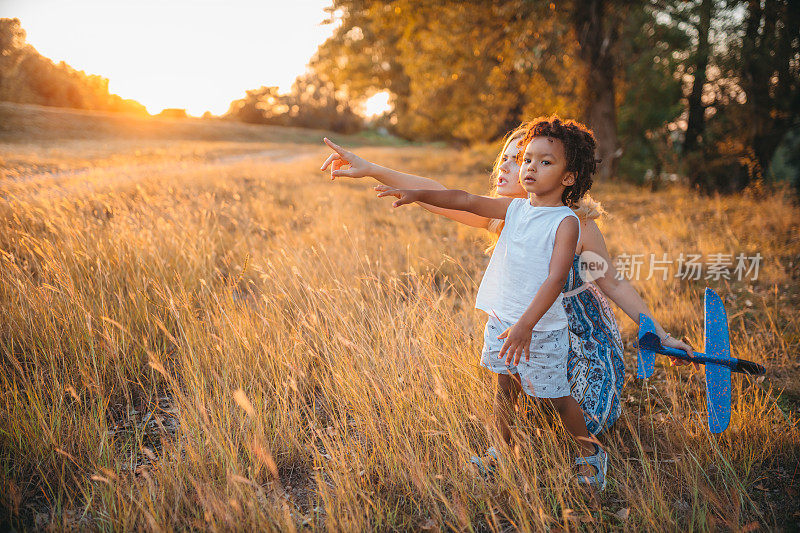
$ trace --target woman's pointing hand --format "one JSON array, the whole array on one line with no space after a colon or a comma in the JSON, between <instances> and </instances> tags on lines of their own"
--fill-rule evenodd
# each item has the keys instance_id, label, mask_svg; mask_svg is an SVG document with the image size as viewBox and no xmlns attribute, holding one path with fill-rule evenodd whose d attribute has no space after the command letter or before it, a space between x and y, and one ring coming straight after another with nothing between
<instances>
[{"instance_id":1,"label":"woman's pointing hand","mask_svg":"<svg viewBox=\"0 0 800 533\"><path fill-rule=\"evenodd\" d=\"M334 152L325 161L319 170L324 171L329 168L332 180L338 177L342 177L361 178L372 174L373 164L336 144L325 137L324 141Z\"/></svg>"}]
</instances>

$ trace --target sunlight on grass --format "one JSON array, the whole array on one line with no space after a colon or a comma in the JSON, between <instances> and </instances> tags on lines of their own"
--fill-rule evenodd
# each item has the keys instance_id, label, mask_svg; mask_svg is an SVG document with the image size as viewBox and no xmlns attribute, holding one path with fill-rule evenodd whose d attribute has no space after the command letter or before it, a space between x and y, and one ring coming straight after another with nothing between
<instances>
[{"instance_id":1,"label":"sunlight on grass","mask_svg":"<svg viewBox=\"0 0 800 533\"><path fill-rule=\"evenodd\" d=\"M787 521L797 497L770 493L789 484L800 447L796 411L780 406L779 391L796 379L800 329L797 287L798 211L780 198L703 198L682 187L656 193L617 184L600 185L595 193L612 215L602 225L611 253L759 252L765 257L758 283L714 282L731 315L732 353L767 366L768 382L735 375L732 426L718 438L706 431L703 375L661 367L648 383L634 380L633 323L618 313L626 338L627 373L624 416L604 441L611 457L609 489L597 498L572 483L571 448L565 435L526 401L516 425L517 446L507 450L495 481L483 482L467 468L469 455L499 443L491 431L492 377L478 366L483 318L472 306L485 261L483 235L412 208L395 211L374 197L366 182L329 182L314 155L288 164L254 165L245 159L216 167L194 166L180 172L140 172L128 180L103 167L81 177L81 188L53 180L17 190L0 204L0 311L4 317L0 342L4 369L0 376L0 498L13 516L35 527L137 529L422 529L539 530L558 526L594 529L728 529ZM368 148L363 154L393 166L430 174L475 191L486 190L485 156L436 148ZM664 327L702 347L702 282L654 279L635 283Z\"/></svg>"}]
</instances>

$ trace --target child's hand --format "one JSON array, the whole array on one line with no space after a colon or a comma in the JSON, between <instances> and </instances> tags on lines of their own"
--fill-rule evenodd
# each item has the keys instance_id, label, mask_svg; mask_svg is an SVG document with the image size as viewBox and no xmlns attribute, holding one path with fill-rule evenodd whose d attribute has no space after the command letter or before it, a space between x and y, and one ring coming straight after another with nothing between
<instances>
[{"instance_id":1,"label":"child's hand","mask_svg":"<svg viewBox=\"0 0 800 533\"><path fill-rule=\"evenodd\" d=\"M378 191L377 197L393 196L399 199L392 203L393 207L397 207L418 201L419 194L417 190L409 189L396 189L388 187L382 187L376 186L374 190Z\"/></svg>"},{"instance_id":2,"label":"child's hand","mask_svg":"<svg viewBox=\"0 0 800 533\"><path fill-rule=\"evenodd\" d=\"M326 138L323 138L324 142L335 152L328 157L320 168L323 171L330 167L331 181L337 177L346 177L359 178L371 175L372 171L372 163L344 149Z\"/></svg>"},{"instance_id":3,"label":"child's hand","mask_svg":"<svg viewBox=\"0 0 800 533\"><path fill-rule=\"evenodd\" d=\"M532 333L532 329L516 323L496 338L506 340L498 356L501 360L506 355L506 365L517 365L523 353L525 354L525 360L529 361L529 347L531 343Z\"/></svg>"}]
</instances>

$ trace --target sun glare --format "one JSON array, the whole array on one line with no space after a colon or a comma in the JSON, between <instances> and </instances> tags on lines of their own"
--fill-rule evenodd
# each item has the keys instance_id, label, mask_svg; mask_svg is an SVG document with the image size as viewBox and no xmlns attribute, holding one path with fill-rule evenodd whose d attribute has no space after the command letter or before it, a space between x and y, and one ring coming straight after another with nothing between
<instances>
[{"instance_id":1,"label":"sun glare","mask_svg":"<svg viewBox=\"0 0 800 533\"><path fill-rule=\"evenodd\" d=\"M382 91L377 93L365 101L364 108L364 115L368 118L383 114L391 109L390 100L390 93L387 91Z\"/></svg>"}]
</instances>

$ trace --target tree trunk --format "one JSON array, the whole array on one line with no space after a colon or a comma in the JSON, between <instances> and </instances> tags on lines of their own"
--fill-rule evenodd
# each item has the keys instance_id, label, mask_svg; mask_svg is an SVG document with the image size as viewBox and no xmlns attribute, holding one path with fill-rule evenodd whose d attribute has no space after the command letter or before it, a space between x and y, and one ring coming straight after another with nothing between
<instances>
[{"instance_id":1,"label":"tree trunk","mask_svg":"<svg viewBox=\"0 0 800 533\"><path fill-rule=\"evenodd\" d=\"M763 4L758 0L750 0L748 4L746 29L742 50L742 85L746 92L749 123L749 144L757 163L757 175L752 177L765 177L777 148L788 130L795 125L800 114L800 98L795 60L798 49L795 39L800 29L800 7L796 1L776 0L766 0Z\"/></svg>"},{"instance_id":2,"label":"tree trunk","mask_svg":"<svg viewBox=\"0 0 800 533\"><path fill-rule=\"evenodd\" d=\"M597 177L601 180L607 180L615 176L621 152L618 142L617 130L614 79L610 70L600 69L595 69L588 77L591 88L591 93L587 115L588 124L593 129L597 143L598 156L601 162L598 168Z\"/></svg>"},{"instance_id":3,"label":"tree trunk","mask_svg":"<svg viewBox=\"0 0 800 533\"><path fill-rule=\"evenodd\" d=\"M705 107L702 102L703 89L706 82L706 74L709 58L709 34L711 24L713 0L702 0L700 8L700 16L698 28L698 43L693 84L691 93L688 99L688 123L683 146L683 153L690 153L698 147L705 129Z\"/></svg>"},{"instance_id":4,"label":"tree trunk","mask_svg":"<svg viewBox=\"0 0 800 533\"><path fill-rule=\"evenodd\" d=\"M597 142L597 155L602 161L598 169L597 177L602 180L614 177L621 152L618 145L616 115L615 90L615 77L616 65L613 55L613 48L619 35L618 23L608 14L608 2L604 0L590 0L585 2L577 2L572 12L572 20L580 48L580 56L587 70L586 102L587 106L586 117L589 126L593 129Z\"/></svg>"}]
</instances>

